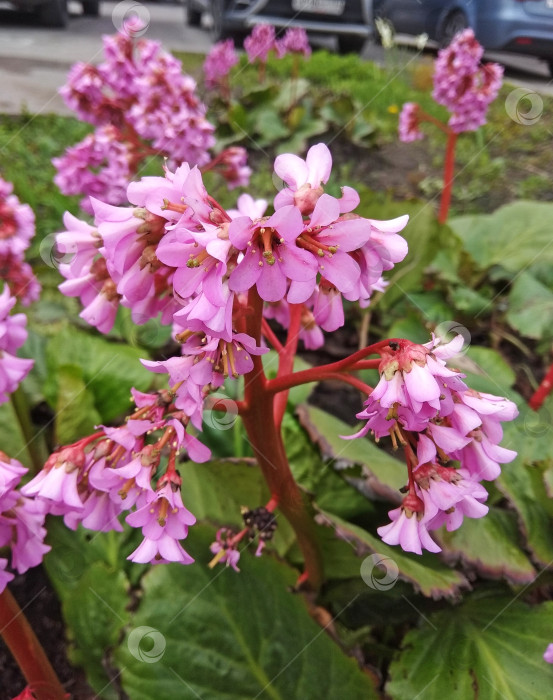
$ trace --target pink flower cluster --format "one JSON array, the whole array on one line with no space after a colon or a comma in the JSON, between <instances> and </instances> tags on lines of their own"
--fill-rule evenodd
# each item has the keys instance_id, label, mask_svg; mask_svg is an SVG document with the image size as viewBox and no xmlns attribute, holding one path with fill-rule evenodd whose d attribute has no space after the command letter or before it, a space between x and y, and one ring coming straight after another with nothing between
<instances>
[{"instance_id":1,"label":"pink flower cluster","mask_svg":"<svg viewBox=\"0 0 553 700\"><path fill-rule=\"evenodd\" d=\"M462 348L463 338L459 336L444 346L436 338L425 345L417 345L404 340L393 342L383 351L379 369L381 378L358 417L368 421L355 438L371 432L378 438L390 435L395 445L401 444L406 452L409 471L409 489L401 507L389 512L392 523L377 530L387 544L398 544L405 550L420 554L423 548L437 553L440 549L427 532L446 524L448 531L459 528L464 517L482 517L489 510L483 503L489 494L479 481L496 479L500 473L500 464L512 461L517 453L498 445L503 437L501 422L513 420L519 414L515 404L507 399L469 389L463 381L463 374L446 366L446 360L456 355ZM458 469L450 465L451 461L458 462Z\"/></svg>"},{"instance_id":2,"label":"pink flower cluster","mask_svg":"<svg viewBox=\"0 0 553 700\"><path fill-rule=\"evenodd\" d=\"M244 48L247 54L250 63L254 63L258 61L262 63L266 63L269 53L276 50L276 38L274 26L264 24L255 25L251 33L244 41Z\"/></svg>"},{"instance_id":3,"label":"pink flower cluster","mask_svg":"<svg viewBox=\"0 0 553 700\"><path fill-rule=\"evenodd\" d=\"M212 88L218 85L228 74L233 66L237 64L239 59L235 49L234 42L231 38L217 43L212 47L207 56L203 66L206 86Z\"/></svg>"},{"instance_id":4,"label":"pink flower cluster","mask_svg":"<svg viewBox=\"0 0 553 700\"><path fill-rule=\"evenodd\" d=\"M281 58L289 53L296 54L300 54L307 58L311 55L311 49L307 35L304 29L300 27L289 27L282 38L276 41L276 52L278 57Z\"/></svg>"},{"instance_id":5,"label":"pink flower cluster","mask_svg":"<svg viewBox=\"0 0 553 700\"><path fill-rule=\"evenodd\" d=\"M11 292L26 306L37 299L40 293L40 286L30 267L24 260L24 254L35 234L35 219L33 211L29 205L21 203L19 199L13 192L13 185L0 177L0 278L7 283Z\"/></svg>"},{"instance_id":6,"label":"pink flower cluster","mask_svg":"<svg viewBox=\"0 0 553 700\"><path fill-rule=\"evenodd\" d=\"M27 321L25 314L20 313L9 316L10 312L16 302L16 298L11 296L8 286L4 286L3 291L0 295L0 404L6 402L10 394L15 391L20 383L27 375L33 365L33 360L15 357L15 352L23 345L27 337L26 325Z\"/></svg>"},{"instance_id":7,"label":"pink flower cluster","mask_svg":"<svg viewBox=\"0 0 553 700\"><path fill-rule=\"evenodd\" d=\"M502 83L503 67L495 63L481 64L483 48L476 39L472 29L466 29L455 37L449 46L439 51L435 65L433 98L439 103L445 106L451 113L449 127L456 133L476 130L485 123L489 104L496 98Z\"/></svg>"},{"instance_id":8,"label":"pink flower cluster","mask_svg":"<svg viewBox=\"0 0 553 700\"><path fill-rule=\"evenodd\" d=\"M73 530L80 524L93 531L122 531L120 516L126 512L126 523L142 531L143 541L127 558L138 563L157 563L178 562L189 565L193 560L179 542L187 537L188 527L195 523L195 518L184 506L181 495L181 478L176 469L176 459L179 454L186 454L198 464L211 458L209 449L187 431L190 419L175 403L175 392L165 390L152 395L132 390L136 409L124 425L116 428L103 427L96 433L56 452L49 458L42 471L21 489L22 495L34 498L44 512L63 516L65 524Z\"/></svg>"},{"instance_id":9,"label":"pink flower cluster","mask_svg":"<svg viewBox=\"0 0 553 700\"><path fill-rule=\"evenodd\" d=\"M420 131L419 124L419 104L409 102L404 104L401 112L399 116L399 137L402 142L410 142L424 139L424 134Z\"/></svg>"},{"instance_id":10,"label":"pink flower cluster","mask_svg":"<svg viewBox=\"0 0 553 700\"><path fill-rule=\"evenodd\" d=\"M278 58L283 58L287 53L297 54L301 54L306 57L311 56L311 49L307 35L304 29L300 27L292 27L288 28L283 37L277 40L274 27L270 25L260 24L254 27L251 33L244 41L244 46L250 63L254 63L258 61L262 63L266 63L270 52L273 50Z\"/></svg>"},{"instance_id":11,"label":"pink flower cluster","mask_svg":"<svg viewBox=\"0 0 553 700\"><path fill-rule=\"evenodd\" d=\"M45 512L40 503L23 495L17 488L23 474L27 472L26 468L17 461L0 452L0 547L9 549L11 553L11 561L4 557L0 557L0 593L4 590L8 582L14 578L14 574L7 567L21 574L40 563L45 553L50 550L50 546L43 544L46 533L44 526Z\"/></svg>"},{"instance_id":12,"label":"pink flower cluster","mask_svg":"<svg viewBox=\"0 0 553 700\"><path fill-rule=\"evenodd\" d=\"M103 37L105 61L97 66L83 63L75 63L69 75L68 82L60 91L67 104L82 119L94 125L97 130L61 157L53 160L58 172L55 181L65 194L83 193L101 198L111 204L121 204L129 179L146 156L165 155L173 165L187 160L202 166L210 161L209 149L214 145L213 126L205 119L206 108L196 95L196 82L182 71L181 62L161 49L160 43L144 39L134 39L132 32L121 32L113 36Z\"/></svg>"},{"instance_id":13,"label":"pink flower cluster","mask_svg":"<svg viewBox=\"0 0 553 700\"><path fill-rule=\"evenodd\" d=\"M172 321L183 342L188 361L211 350L230 364L223 374L240 375L246 357L260 351L252 340L234 331L246 307L245 293L254 286L267 305L267 316L286 324L287 303L304 305L303 326L311 347L322 343L321 329L331 332L344 323L343 299L367 305L374 290L383 288L382 274L407 255L407 243L397 234L407 224L407 216L389 222L367 219L352 213L360 200L354 189L345 186L339 199L323 192L330 175L332 160L327 146L320 144L311 148L305 161L288 153L275 160L275 172L286 184L274 199L274 213L267 217L252 198L242 200L243 212L226 212L207 194L199 169L183 163L174 173L166 169L165 177L148 177L130 185L127 194L133 208L114 207L94 199L95 227L65 215L67 231L57 236L58 250L74 254L70 262L59 267L66 280L59 289L66 295L80 297L85 308L81 316L104 333L111 329L119 303L131 309L134 321L140 324L161 314L164 324ZM192 331L194 339L181 335Z\"/></svg>"}]
</instances>

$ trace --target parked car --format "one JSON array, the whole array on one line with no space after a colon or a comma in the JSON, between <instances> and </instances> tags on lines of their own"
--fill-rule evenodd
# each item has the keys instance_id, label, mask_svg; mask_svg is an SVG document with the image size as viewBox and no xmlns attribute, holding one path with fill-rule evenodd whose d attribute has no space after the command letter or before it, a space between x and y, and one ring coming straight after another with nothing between
<instances>
[{"instance_id":1,"label":"parked car","mask_svg":"<svg viewBox=\"0 0 553 700\"><path fill-rule=\"evenodd\" d=\"M396 32L414 35L425 33L443 46L448 44L456 33L468 27L472 28L478 41L488 50L515 52L534 56L547 60L553 74L553 0L374 0L373 10L375 18L379 17L388 21Z\"/></svg>"},{"instance_id":2,"label":"parked car","mask_svg":"<svg viewBox=\"0 0 553 700\"><path fill-rule=\"evenodd\" d=\"M367 38L372 35L371 0L185 0L186 20L190 26L199 26L203 12L210 12L213 18L213 32L215 40L231 37L240 40L251 31L254 25L263 23L272 25L279 29L284 29L290 26L301 27L311 34L337 35L340 52L360 52Z\"/></svg>"},{"instance_id":3,"label":"parked car","mask_svg":"<svg viewBox=\"0 0 553 700\"><path fill-rule=\"evenodd\" d=\"M68 6L68 0L9 0L18 10L29 11L34 13L42 25L55 28L63 28L67 26L69 17ZM100 12L100 0L81 0L84 15L93 16L99 16Z\"/></svg>"}]
</instances>

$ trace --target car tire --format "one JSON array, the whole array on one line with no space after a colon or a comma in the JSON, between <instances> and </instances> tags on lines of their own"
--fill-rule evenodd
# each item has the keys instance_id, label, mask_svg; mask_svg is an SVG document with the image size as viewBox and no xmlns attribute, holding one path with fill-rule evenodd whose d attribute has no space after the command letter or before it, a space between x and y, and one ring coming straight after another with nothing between
<instances>
[{"instance_id":1,"label":"car tire","mask_svg":"<svg viewBox=\"0 0 553 700\"><path fill-rule=\"evenodd\" d=\"M550 75L553 79L553 60L551 60L547 62L549 70Z\"/></svg>"},{"instance_id":2,"label":"car tire","mask_svg":"<svg viewBox=\"0 0 553 700\"><path fill-rule=\"evenodd\" d=\"M185 1L185 22L188 26L197 27L201 26L202 13L203 12L199 10L192 7L190 0Z\"/></svg>"},{"instance_id":3,"label":"car tire","mask_svg":"<svg viewBox=\"0 0 553 700\"><path fill-rule=\"evenodd\" d=\"M82 0L83 15L97 18L100 14L100 0Z\"/></svg>"},{"instance_id":4,"label":"car tire","mask_svg":"<svg viewBox=\"0 0 553 700\"><path fill-rule=\"evenodd\" d=\"M353 35L338 35L337 38L338 46L338 50L340 54L356 53L357 54L361 53L366 42L366 38Z\"/></svg>"},{"instance_id":5,"label":"car tire","mask_svg":"<svg viewBox=\"0 0 553 700\"><path fill-rule=\"evenodd\" d=\"M459 10L455 10L448 15L443 21L438 32L438 42L442 48L449 46L455 35L461 31L469 27L469 24L465 14Z\"/></svg>"},{"instance_id":6,"label":"car tire","mask_svg":"<svg viewBox=\"0 0 553 700\"><path fill-rule=\"evenodd\" d=\"M55 28L65 28L68 23L68 13L67 0L50 0L38 8L38 17L39 21L43 26Z\"/></svg>"}]
</instances>

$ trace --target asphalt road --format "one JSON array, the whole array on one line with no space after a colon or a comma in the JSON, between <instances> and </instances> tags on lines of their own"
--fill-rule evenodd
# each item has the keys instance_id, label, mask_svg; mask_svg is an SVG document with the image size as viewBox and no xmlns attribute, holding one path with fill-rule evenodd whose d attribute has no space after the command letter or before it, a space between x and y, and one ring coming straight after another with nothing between
<instances>
[{"instance_id":1,"label":"asphalt road","mask_svg":"<svg viewBox=\"0 0 553 700\"><path fill-rule=\"evenodd\" d=\"M78 1L70 0L71 20L66 30L47 29L38 25L32 16L3 9L0 1L0 113L19 113L22 108L34 113L54 112L70 114L56 91L64 84L70 66L77 61L97 62L101 60L101 35L112 33L119 27L130 5L137 3L130 0L118 3L103 0L100 18L83 17ZM182 4L165 4L151 2L141 5L141 16L148 26L144 36L161 42L166 49L206 53L211 45L210 31L185 26ZM513 83L542 93L553 94L553 87L545 63L531 58L504 54L500 56L491 54L486 58L503 61L507 67L506 78ZM382 49L368 42L363 53L364 57L381 62L385 61ZM404 55L406 61L416 60L416 53L414 49Z\"/></svg>"}]
</instances>

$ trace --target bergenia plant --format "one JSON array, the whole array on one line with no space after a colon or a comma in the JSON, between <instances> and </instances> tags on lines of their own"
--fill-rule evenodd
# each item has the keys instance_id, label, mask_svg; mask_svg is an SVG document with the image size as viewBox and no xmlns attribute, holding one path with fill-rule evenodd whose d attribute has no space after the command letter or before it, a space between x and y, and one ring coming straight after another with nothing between
<instances>
[{"instance_id":1,"label":"bergenia plant","mask_svg":"<svg viewBox=\"0 0 553 700\"><path fill-rule=\"evenodd\" d=\"M486 113L491 102L496 98L502 83L503 67L496 63L481 63L484 50L475 37L472 29L466 29L456 35L449 46L439 51L434 68L434 88L432 96L439 104L445 106L450 113L450 118L446 124L428 114L416 103L405 103L399 117L399 136L402 141L407 142L423 139L424 135L420 128L421 123L430 122L442 130L447 136L443 187L438 219L442 224L447 220L454 177L455 149L458 136L462 132L475 131L486 122Z\"/></svg>"},{"instance_id":2,"label":"bergenia plant","mask_svg":"<svg viewBox=\"0 0 553 700\"><path fill-rule=\"evenodd\" d=\"M214 126L206 119L206 108L196 93L196 82L182 70L182 62L163 50L158 42L136 37L136 32L128 30L103 38L105 60L97 65L79 62L71 69L67 84L59 90L67 105L84 121L94 125L94 131L53 161L57 171L55 182L63 193L69 195L85 195L80 204L86 212L92 213L89 196L100 198L106 203L118 205L124 202L127 184L148 161L160 157L168 158L168 166L173 167L186 160L206 169L218 169L231 187L247 184L250 170L246 167L246 150L236 147L212 154L215 145ZM220 76L221 57L211 71L213 80ZM232 61L232 54L224 60Z\"/></svg>"},{"instance_id":3,"label":"bergenia plant","mask_svg":"<svg viewBox=\"0 0 553 700\"><path fill-rule=\"evenodd\" d=\"M405 493L401 506L390 512L391 523L378 529L384 541L415 553L440 550L428 532L445 524L450 531L459 527L464 517L481 518L487 511L487 492L480 482L495 479L516 453L498 446L502 436L501 422L514 419L518 410L510 400L470 390L459 371L445 364L461 350L461 336L446 344L434 337L423 346L398 337L380 341L337 362L297 372L293 368L299 342L314 348L324 343L324 331L332 332L344 324L343 301L369 304L374 291L384 289L383 275L407 255L407 244L400 234L409 218L381 222L355 214L360 198L353 188L344 186L339 198L324 192L333 165L328 147L321 143L310 149L305 160L293 154L278 155L273 171L285 183L274 199L272 213L265 213L266 202L242 197L236 210L226 211L205 189L199 169L186 163L160 177L147 177L128 186L129 207L117 207L92 199L95 221L93 226L66 215L68 230L58 235L59 251L72 251L72 260L59 268L66 279L59 288L66 294L80 297L85 307L82 317L103 333L110 331L119 305L128 307L138 324L158 316L171 327L181 353L159 361L142 360L151 373L167 375L168 386L148 394L133 390L134 410L120 427L98 426L97 432L55 452L21 493L42 503L44 512L63 516L67 527L83 526L96 531L121 530L120 516L144 538L128 558L139 563L193 562L181 544L196 519L186 506L186 473L177 469L183 456L200 463L210 459L210 451L201 438L203 411L226 380L243 379L243 393L236 407L272 497L249 514L242 532L220 531L212 548L216 560L237 569L241 539L259 535L258 555L273 533L277 508L290 522L301 546L305 568L297 585L317 590L323 577L312 521L289 467L280 429L290 388L333 377L361 389L367 396L365 408L357 417L367 422L353 439L371 433L377 440L387 438L405 453ZM278 356L277 376L269 380L262 359L272 345ZM357 378L356 371L378 367L380 380L374 389Z\"/></svg>"},{"instance_id":4,"label":"bergenia plant","mask_svg":"<svg viewBox=\"0 0 553 700\"><path fill-rule=\"evenodd\" d=\"M24 260L24 256L35 234L35 216L30 206L21 202L13 192L13 184L0 178L0 279L6 283L10 293L26 307L38 298L40 293L40 285L31 268ZM3 314L8 302L3 295L4 300L3 309L0 314ZM15 304L15 300L9 302L10 308ZM8 293L4 288L4 295Z\"/></svg>"}]
</instances>

